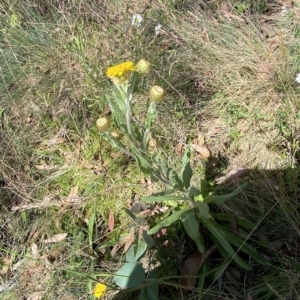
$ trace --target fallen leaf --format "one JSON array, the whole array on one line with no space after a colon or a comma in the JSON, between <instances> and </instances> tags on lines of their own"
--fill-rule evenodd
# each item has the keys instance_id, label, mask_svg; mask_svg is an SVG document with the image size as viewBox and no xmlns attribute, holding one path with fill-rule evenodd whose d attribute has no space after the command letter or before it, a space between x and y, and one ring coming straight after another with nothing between
<instances>
[{"instance_id":1,"label":"fallen leaf","mask_svg":"<svg viewBox=\"0 0 300 300\"><path fill-rule=\"evenodd\" d=\"M135 231L134 227L132 227L127 235L122 237L118 243L114 246L111 252L111 256L114 257L116 253L117 253L120 248L124 246L123 254L124 252L125 254L133 243L135 239Z\"/></svg>"},{"instance_id":2,"label":"fallen leaf","mask_svg":"<svg viewBox=\"0 0 300 300\"><path fill-rule=\"evenodd\" d=\"M72 187L68 196L66 200L66 202L71 203L69 202L74 202L74 199L75 201L78 197L78 192L79 188L76 184L76 186Z\"/></svg>"},{"instance_id":3,"label":"fallen leaf","mask_svg":"<svg viewBox=\"0 0 300 300\"><path fill-rule=\"evenodd\" d=\"M57 166L53 166L44 164L42 165L35 165L34 168L38 170L48 170L46 171L54 170L58 168Z\"/></svg>"},{"instance_id":4,"label":"fallen leaf","mask_svg":"<svg viewBox=\"0 0 300 300\"><path fill-rule=\"evenodd\" d=\"M208 159L210 156L210 152L207 147L203 146L200 146L196 144L191 144L192 151L193 150L197 152L196 156L200 159Z\"/></svg>"},{"instance_id":5,"label":"fallen leaf","mask_svg":"<svg viewBox=\"0 0 300 300\"><path fill-rule=\"evenodd\" d=\"M185 146L183 143L179 143L175 146L175 150L178 154L183 155Z\"/></svg>"},{"instance_id":6,"label":"fallen leaf","mask_svg":"<svg viewBox=\"0 0 300 300\"><path fill-rule=\"evenodd\" d=\"M108 225L110 231L113 231L114 227L114 215L112 211L110 211Z\"/></svg>"},{"instance_id":7,"label":"fallen leaf","mask_svg":"<svg viewBox=\"0 0 300 300\"><path fill-rule=\"evenodd\" d=\"M147 189L151 195L153 192L153 185L151 179L149 179L151 178L147 179L147 181L146 185Z\"/></svg>"},{"instance_id":8,"label":"fallen leaf","mask_svg":"<svg viewBox=\"0 0 300 300\"><path fill-rule=\"evenodd\" d=\"M195 253L186 259L185 260L181 268L181 275L185 275L186 277L180 279L180 283L185 291L191 290L196 284L197 282L197 278L195 278L204 263L211 254L213 252L214 252L217 247L213 246L204 253L203 254L199 252Z\"/></svg>"},{"instance_id":9,"label":"fallen leaf","mask_svg":"<svg viewBox=\"0 0 300 300\"><path fill-rule=\"evenodd\" d=\"M245 168L238 168L231 171L227 174L225 179L226 183L230 183L235 181L239 179L244 176L250 172L250 170Z\"/></svg>"},{"instance_id":10,"label":"fallen leaf","mask_svg":"<svg viewBox=\"0 0 300 300\"><path fill-rule=\"evenodd\" d=\"M63 248L64 247L60 247L56 248L49 253L48 257L47 257L50 263L52 263L57 259L58 255L62 252Z\"/></svg>"},{"instance_id":11,"label":"fallen leaf","mask_svg":"<svg viewBox=\"0 0 300 300\"><path fill-rule=\"evenodd\" d=\"M67 233L63 233L61 234L57 234L52 237L48 239L44 240L44 243L56 243L61 241L65 239L66 238L68 234Z\"/></svg>"},{"instance_id":12,"label":"fallen leaf","mask_svg":"<svg viewBox=\"0 0 300 300\"><path fill-rule=\"evenodd\" d=\"M157 233L154 234L154 238L159 238L165 235L166 235L167 231L167 228L164 227L164 228L159 229Z\"/></svg>"}]
</instances>

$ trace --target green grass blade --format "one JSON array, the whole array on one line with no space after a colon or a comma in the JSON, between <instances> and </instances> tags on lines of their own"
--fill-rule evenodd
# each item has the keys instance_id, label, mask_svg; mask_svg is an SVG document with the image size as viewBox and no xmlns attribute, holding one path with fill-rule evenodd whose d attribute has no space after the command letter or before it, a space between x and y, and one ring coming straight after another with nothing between
<instances>
[{"instance_id":1,"label":"green grass blade","mask_svg":"<svg viewBox=\"0 0 300 300\"><path fill-rule=\"evenodd\" d=\"M204 225L206 226L209 231L213 234L220 244L236 263L241 267L246 270L251 270L252 268L239 257L236 252L231 246L229 242L227 241L228 239L224 232L218 228L214 222L209 220L203 220Z\"/></svg>"}]
</instances>

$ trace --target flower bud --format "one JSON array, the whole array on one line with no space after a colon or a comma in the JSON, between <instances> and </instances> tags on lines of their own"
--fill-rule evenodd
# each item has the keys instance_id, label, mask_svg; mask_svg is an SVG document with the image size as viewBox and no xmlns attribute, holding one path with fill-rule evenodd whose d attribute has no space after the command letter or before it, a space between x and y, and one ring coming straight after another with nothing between
<instances>
[{"instance_id":1,"label":"flower bud","mask_svg":"<svg viewBox=\"0 0 300 300\"><path fill-rule=\"evenodd\" d=\"M108 118L104 117L101 117L97 119L96 124L97 127L99 131L105 131L110 128L110 120Z\"/></svg>"},{"instance_id":2,"label":"flower bud","mask_svg":"<svg viewBox=\"0 0 300 300\"><path fill-rule=\"evenodd\" d=\"M157 85L155 85L151 87L149 91L149 97L151 101L157 102L161 102L163 100L164 96L164 92L163 88Z\"/></svg>"},{"instance_id":3,"label":"flower bud","mask_svg":"<svg viewBox=\"0 0 300 300\"><path fill-rule=\"evenodd\" d=\"M150 71L150 63L144 59L141 59L136 65L136 71L140 73L141 74L148 74Z\"/></svg>"},{"instance_id":4,"label":"flower bud","mask_svg":"<svg viewBox=\"0 0 300 300\"><path fill-rule=\"evenodd\" d=\"M118 140L122 139L123 135L119 130L113 130L111 133L111 134L114 138Z\"/></svg>"},{"instance_id":5,"label":"flower bud","mask_svg":"<svg viewBox=\"0 0 300 300\"><path fill-rule=\"evenodd\" d=\"M151 148L156 148L157 146L157 140L154 138L150 138L148 142L148 146Z\"/></svg>"}]
</instances>

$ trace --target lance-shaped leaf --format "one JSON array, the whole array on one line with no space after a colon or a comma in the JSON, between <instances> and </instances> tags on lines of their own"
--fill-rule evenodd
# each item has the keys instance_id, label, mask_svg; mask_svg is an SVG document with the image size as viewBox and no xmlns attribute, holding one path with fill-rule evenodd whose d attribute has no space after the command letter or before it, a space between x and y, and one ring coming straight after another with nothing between
<instances>
[{"instance_id":1,"label":"lance-shaped leaf","mask_svg":"<svg viewBox=\"0 0 300 300\"><path fill-rule=\"evenodd\" d=\"M252 268L239 257L228 241L228 238L220 228L218 228L214 222L210 220L203 220L204 224L214 237L218 240L219 244L231 257L237 264L245 270L251 270Z\"/></svg>"},{"instance_id":2,"label":"lance-shaped leaf","mask_svg":"<svg viewBox=\"0 0 300 300\"><path fill-rule=\"evenodd\" d=\"M184 196L168 195L156 196L152 195L150 196L146 196L141 199L142 202L155 202L172 201L188 200L190 199Z\"/></svg>"},{"instance_id":3,"label":"lance-shaped leaf","mask_svg":"<svg viewBox=\"0 0 300 300\"><path fill-rule=\"evenodd\" d=\"M134 155L136 159L138 165L142 172L146 174L151 174L153 172L153 168L149 162L141 155L139 155L137 151L134 149L133 148Z\"/></svg>"},{"instance_id":4,"label":"lance-shaped leaf","mask_svg":"<svg viewBox=\"0 0 300 300\"><path fill-rule=\"evenodd\" d=\"M237 222L238 226L240 226L246 229L252 230L255 228L255 224L252 222L246 219L236 216L234 216ZM233 216L227 213L212 213L213 218L214 218L218 221L229 223L231 222L232 217Z\"/></svg>"},{"instance_id":5,"label":"lance-shaped leaf","mask_svg":"<svg viewBox=\"0 0 300 300\"><path fill-rule=\"evenodd\" d=\"M178 220L180 218L186 213L190 212L195 209L190 207L188 208L186 208L179 211L174 212L174 213L166 218L155 226L149 230L147 232L148 235L150 235L154 234L160 230L161 228L170 226L172 224Z\"/></svg>"},{"instance_id":6,"label":"lance-shaped leaf","mask_svg":"<svg viewBox=\"0 0 300 300\"><path fill-rule=\"evenodd\" d=\"M212 215L211 217L209 206L207 204L200 201L197 201L196 200L195 205L198 209L197 214L198 212L198 215L201 219L206 220L212 219Z\"/></svg>"},{"instance_id":7,"label":"lance-shaped leaf","mask_svg":"<svg viewBox=\"0 0 300 300\"><path fill-rule=\"evenodd\" d=\"M151 102L148 109L147 114L145 125L147 130L151 130L150 129L157 115L156 104L155 102L151 101Z\"/></svg>"},{"instance_id":8,"label":"lance-shaped leaf","mask_svg":"<svg viewBox=\"0 0 300 300\"><path fill-rule=\"evenodd\" d=\"M217 203L222 203L232 198L241 192L243 188L244 188L249 184L247 183L243 183L231 193L230 194L222 195L210 195L204 198L204 202L208 204L210 203L219 204Z\"/></svg>"},{"instance_id":9,"label":"lance-shaped leaf","mask_svg":"<svg viewBox=\"0 0 300 300\"><path fill-rule=\"evenodd\" d=\"M188 197L193 198L199 196L201 194L200 190L193 186L190 186L188 189Z\"/></svg>"},{"instance_id":10,"label":"lance-shaped leaf","mask_svg":"<svg viewBox=\"0 0 300 300\"><path fill-rule=\"evenodd\" d=\"M112 113L119 128L120 127L125 128L126 124L126 120L125 109L126 106L125 101L125 99L117 99L118 96L115 92L115 97L117 98L107 96L107 99L109 103ZM124 103L122 104L121 103L122 100ZM124 104L124 108L122 107Z\"/></svg>"},{"instance_id":11,"label":"lance-shaped leaf","mask_svg":"<svg viewBox=\"0 0 300 300\"><path fill-rule=\"evenodd\" d=\"M223 228L217 224L215 224L216 228L221 232L222 231L226 237L229 242L236 247L240 249L240 251L241 251L249 255L250 256L259 263L259 264L268 266L269 264L269 262L259 255L256 249L254 248L249 244L245 242L246 241L242 239L233 234L227 230Z\"/></svg>"},{"instance_id":12,"label":"lance-shaped leaf","mask_svg":"<svg viewBox=\"0 0 300 300\"><path fill-rule=\"evenodd\" d=\"M184 155L182 159L182 172L181 170L182 180L185 188L188 189L190 185L190 183L193 173L190 163L190 146L187 146Z\"/></svg>"},{"instance_id":13,"label":"lance-shaped leaf","mask_svg":"<svg viewBox=\"0 0 300 300\"><path fill-rule=\"evenodd\" d=\"M148 275L147 280L149 280L153 281L153 284L147 286L146 289L146 293L148 297L149 300L157 300L158 298L159 288L157 280L157 275L155 271L156 270L151 270Z\"/></svg>"},{"instance_id":14,"label":"lance-shaped leaf","mask_svg":"<svg viewBox=\"0 0 300 300\"><path fill-rule=\"evenodd\" d=\"M185 187L184 186L184 184L182 180L181 181L177 174L173 169L169 168L168 171L167 176L173 187L178 186L181 188Z\"/></svg>"},{"instance_id":15,"label":"lance-shaped leaf","mask_svg":"<svg viewBox=\"0 0 300 300\"><path fill-rule=\"evenodd\" d=\"M199 224L193 212L190 213L183 216L182 222L187 233L190 238L196 243L198 250L200 253L204 253L205 249L204 241L199 229Z\"/></svg>"}]
</instances>

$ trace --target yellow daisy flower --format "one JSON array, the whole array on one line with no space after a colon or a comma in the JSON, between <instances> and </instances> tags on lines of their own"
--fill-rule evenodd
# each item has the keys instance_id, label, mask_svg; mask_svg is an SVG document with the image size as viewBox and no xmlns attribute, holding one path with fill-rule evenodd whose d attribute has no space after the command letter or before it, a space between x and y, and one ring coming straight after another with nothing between
<instances>
[{"instance_id":1,"label":"yellow daisy flower","mask_svg":"<svg viewBox=\"0 0 300 300\"><path fill-rule=\"evenodd\" d=\"M131 72L135 70L135 66L133 62L129 61L125 61L127 62L120 63L120 64L109 67L106 72L107 77L111 78L115 78L115 77L119 78L121 77L125 77Z\"/></svg>"},{"instance_id":2,"label":"yellow daisy flower","mask_svg":"<svg viewBox=\"0 0 300 300\"><path fill-rule=\"evenodd\" d=\"M102 295L106 292L107 288L107 286L105 284L101 283L97 283L93 291L94 296L95 298L99 298L103 296Z\"/></svg>"}]
</instances>

